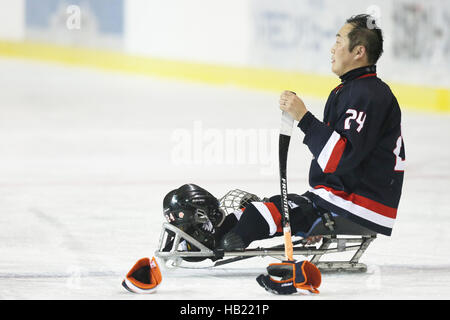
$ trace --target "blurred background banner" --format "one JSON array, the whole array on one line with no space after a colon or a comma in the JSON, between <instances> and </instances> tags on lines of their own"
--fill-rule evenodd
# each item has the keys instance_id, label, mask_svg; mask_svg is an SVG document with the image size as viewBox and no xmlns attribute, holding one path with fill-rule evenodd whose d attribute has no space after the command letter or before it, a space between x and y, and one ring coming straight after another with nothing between
<instances>
[{"instance_id":1,"label":"blurred background banner","mask_svg":"<svg viewBox=\"0 0 450 320\"><path fill-rule=\"evenodd\" d=\"M25 39L33 41L51 42L56 44L103 48L122 50L124 25L123 23L124 15L124 0L69 0L25 0Z\"/></svg>"},{"instance_id":2,"label":"blurred background banner","mask_svg":"<svg viewBox=\"0 0 450 320\"><path fill-rule=\"evenodd\" d=\"M423 1L413 0L379 1L368 0L336 2L331 0L309 1L284 0L275 2L268 0L253 0L251 4L251 24L252 30L250 60L255 61L262 66L312 72L329 73L330 49L334 42L336 33L350 16L359 13L367 13L373 15L377 24L384 31L384 53L379 63L379 70L389 80L404 81L411 83L449 86L450 78L447 74L450 61L450 6L448 1L442 0Z\"/></svg>"},{"instance_id":3,"label":"blurred background banner","mask_svg":"<svg viewBox=\"0 0 450 320\"><path fill-rule=\"evenodd\" d=\"M389 83L403 106L430 111L450 111L450 27L450 2L446 0L421 1L417 0L366 0L337 2L330 0L233 0L224 1L212 0L22 0L14 1L0 0L0 17L4 26L0 32L0 54L50 60L117 70L212 83L230 84L264 90L278 91L287 88L296 89L306 95L324 98L339 81L330 71L330 52L336 33L350 16L361 13L371 13L384 33L384 53L378 64L378 72L381 78Z\"/></svg>"}]
</instances>

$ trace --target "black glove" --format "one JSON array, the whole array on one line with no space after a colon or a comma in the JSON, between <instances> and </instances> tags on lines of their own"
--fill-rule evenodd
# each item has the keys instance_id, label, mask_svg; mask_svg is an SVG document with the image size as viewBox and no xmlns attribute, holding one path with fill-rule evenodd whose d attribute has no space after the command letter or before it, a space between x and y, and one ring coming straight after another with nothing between
<instances>
[{"instance_id":1,"label":"black glove","mask_svg":"<svg viewBox=\"0 0 450 320\"><path fill-rule=\"evenodd\" d=\"M307 260L298 262L292 261L284 261L281 263L275 263L271 264L267 267L268 275L262 274L256 278L257 281L265 290L275 294L284 294L284 295L296 293L297 289L310 291L309 292L318 294L320 290L317 290L321 283L321 274L318 268ZM280 280L275 280L270 276L280 277Z\"/></svg>"}]
</instances>

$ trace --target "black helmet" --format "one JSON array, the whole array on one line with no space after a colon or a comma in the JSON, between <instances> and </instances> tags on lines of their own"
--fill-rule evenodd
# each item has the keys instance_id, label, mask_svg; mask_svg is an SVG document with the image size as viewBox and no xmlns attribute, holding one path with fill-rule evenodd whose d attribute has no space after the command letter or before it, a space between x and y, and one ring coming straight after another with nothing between
<instances>
[{"instance_id":1,"label":"black helmet","mask_svg":"<svg viewBox=\"0 0 450 320\"><path fill-rule=\"evenodd\" d=\"M214 235L216 227L220 226L225 217L224 213L219 207L219 201L209 192L195 184L186 184L176 189L171 191L164 197L163 204L164 215L168 222L169 222L188 234L209 248L213 248L215 245Z\"/></svg>"},{"instance_id":2,"label":"black helmet","mask_svg":"<svg viewBox=\"0 0 450 320\"><path fill-rule=\"evenodd\" d=\"M193 225L202 224L210 222L214 228L218 226L223 222L224 214L219 208L219 201L210 193L204 189L194 184L185 184L177 189L170 191L165 197L163 201L163 208L166 219L171 223L184 231Z\"/></svg>"}]
</instances>

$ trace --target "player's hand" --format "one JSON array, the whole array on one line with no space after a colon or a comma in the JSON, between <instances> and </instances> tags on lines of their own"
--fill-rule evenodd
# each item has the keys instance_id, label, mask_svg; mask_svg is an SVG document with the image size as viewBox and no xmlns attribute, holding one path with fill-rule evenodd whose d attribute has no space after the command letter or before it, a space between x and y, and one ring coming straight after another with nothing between
<instances>
[{"instance_id":1,"label":"player's hand","mask_svg":"<svg viewBox=\"0 0 450 320\"><path fill-rule=\"evenodd\" d=\"M281 94L279 102L280 105L280 109L289 113L295 120L300 121L307 112L308 111L306 108L304 103L296 94L291 91L285 91Z\"/></svg>"}]
</instances>

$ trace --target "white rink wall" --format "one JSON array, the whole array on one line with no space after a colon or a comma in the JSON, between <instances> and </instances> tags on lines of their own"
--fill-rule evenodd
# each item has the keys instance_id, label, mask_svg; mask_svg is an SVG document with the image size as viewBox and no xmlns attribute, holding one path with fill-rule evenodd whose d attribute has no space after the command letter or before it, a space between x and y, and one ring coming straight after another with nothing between
<instances>
[{"instance_id":1,"label":"white rink wall","mask_svg":"<svg viewBox=\"0 0 450 320\"><path fill-rule=\"evenodd\" d=\"M12 1L4 0L0 0L0 19L2 26L0 29L0 39L13 40L20 41L24 39L25 35L25 1L23 0Z\"/></svg>"},{"instance_id":2,"label":"white rink wall","mask_svg":"<svg viewBox=\"0 0 450 320\"><path fill-rule=\"evenodd\" d=\"M431 85L450 86L450 78L446 72L450 66L450 2L443 0L422 1L414 0L380 1L366 0L337 2L330 0L313 1L307 0L242 0L220 1L196 0L192 1L176 0L164 1L164 5L154 1L127 1L125 14L126 18L125 48L128 52L176 59L244 66L260 67L325 74L329 74L330 50L334 42L336 33L349 16L361 13L369 13L376 17L385 37L385 52L379 65L379 72L386 78L392 81Z\"/></svg>"},{"instance_id":3,"label":"white rink wall","mask_svg":"<svg viewBox=\"0 0 450 320\"><path fill-rule=\"evenodd\" d=\"M235 65L245 66L251 64L250 47L252 42L250 1L244 0L213 1L203 0L184 1L180 0L155 1L136 0L138 1L127 1L125 9L125 45L124 50L130 53L149 56L216 64Z\"/></svg>"},{"instance_id":4,"label":"white rink wall","mask_svg":"<svg viewBox=\"0 0 450 320\"><path fill-rule=\"evenodd\" d=\"M330 0L281 0L277 1L263 0L167 0L163 1L135 0L94 0L88 1L74 0L69 2L61 0L24 0L12 1L0 0L0 17L4 27L0 32L0 39L42 41L74 46L103 48L117 50L127 53L172 60L189 61L218 65L266 68L322 74L329 74L330 49L333 44L336 32L349 16L360 13L370 13L377 17L377 22L385 33L385 51L379 63L379 73L385 80L403 83L431 86L450 87L450 77L447 71L450 67L450 2L446 0L432 0L424 2L417 0L366 0L337 2ZM79 13L69 9L70 5L78 7Z\"/></svg>"}]
</instances>

